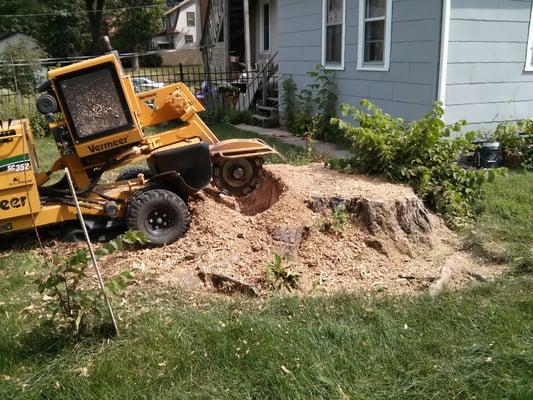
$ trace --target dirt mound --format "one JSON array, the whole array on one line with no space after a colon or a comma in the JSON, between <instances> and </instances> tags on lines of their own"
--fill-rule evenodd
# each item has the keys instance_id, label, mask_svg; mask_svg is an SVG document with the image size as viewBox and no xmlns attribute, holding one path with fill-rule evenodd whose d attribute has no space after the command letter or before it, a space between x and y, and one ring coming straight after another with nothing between
<instances>
[{"instance_id":1,"label":"dirt mound","mask_svg":"<svg viewBox=\"0 0 533 400\"><path fill-rule=\"evenodd\" d=\"M409 186L393 184L367 177L341 174L315 163L307 166L267 165L259 188L247 198L239 199L223 196L209 188L190 201L192 223L188 234L176 243L165 247L118 255L104 263L107 270L137 269L143 279L160 283L178 284L191 288L205 289L208 282L215 284L232 279L254 287L265 287L266 264L273 260L276 254L284 258L283 265L300 274L300 290L304 292L329 292L341 290L385 290L392 293L399 293L425 290L437 279L443 266L452 270L451 286L457 285L473 279L483 279L496 273L501 267L485 265L468 254L457 250L458 241L455 235L447 229L439 218L428 211Z\"/></svg>"}]
</instances>

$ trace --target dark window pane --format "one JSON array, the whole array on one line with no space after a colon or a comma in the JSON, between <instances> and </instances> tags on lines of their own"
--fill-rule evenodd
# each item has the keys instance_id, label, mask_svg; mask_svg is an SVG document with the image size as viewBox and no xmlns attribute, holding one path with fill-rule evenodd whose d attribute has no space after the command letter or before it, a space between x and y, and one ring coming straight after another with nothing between
<instances>
[{"instance_id":1,"label":"dark window pane","mask_svg":"<svg viewBox=\"0 0 533 400\"><path fill-rule=\"evenodd\" d=\"M380 17L381 17L385 16L386 12L386 0L367 0L367 7L366 14L367 18Z\"/></svg>"},{"instance_id":2,"label":"dark window pane","mask_svg":"<svg viewBox=\"0 0 533 400\"><path fill-rule=\"evenodd\" d=\"M263 7L263 50L265 51L269 51L270 49L270 32L269 34L270 28L270 8L268 3L265 3Z\"/></svg>"},{"instance_id":3,"label":"dark window pane","mask_svg":"<svg viewBox=\"0 0 533 400\"><path fill-rule=\"evenodd\" d=\"M195 13L193 12L188 12L186 13L187 25L189 27L194 27L195 25Z\"/></svg>"},{"instance_id":4,"label":"dark window pane","mask_svg":"<svg viewBox=\"0 0 533 400\"><path fill-rule=\"evenodd\" d=\"M382 41L380 42L371 42L365 43L365 62L383 62L384 46L384 42Z\"/></svg>"},{"instance_id":5,"label":"dark window pane","mask_svg":"<svg viewBox=\"0 0 533 400\"><path fill-rule=\"evenodd\" d=\"M367 22L365 25L365 42L374 41L383 41L385 33L385 21L374 21L372 22Z\"/></svg>"},{"instance_id":6,"label":"dark window pane","mask_svg":"<svg viewBox=\"0 0 533 400\"><path fill-rule=\"evenodd\" d=\"M326 63L340 63L342 55L342 25L337 25L333 26L328 26L327 30Z\"/></svg>"},{"instance_id":7,"label":"dark window pane","mask_svg":"<svg viewBox=\"0 0 533 400\"><path fill-rule=\"evenodd\" d=\"M330 24L338 24L342 23L342 15L343 9L342 4L342 0L328 0L327 15L327 23Z\"/></svg>"}]
</instances>

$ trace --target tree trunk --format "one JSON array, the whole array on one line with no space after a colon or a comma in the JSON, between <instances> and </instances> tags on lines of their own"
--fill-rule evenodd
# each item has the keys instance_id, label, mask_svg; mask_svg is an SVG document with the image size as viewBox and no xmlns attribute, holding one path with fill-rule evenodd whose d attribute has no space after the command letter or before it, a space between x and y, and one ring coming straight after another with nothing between
<instances>
[{"instance_id":1,"label":"tree trunk","mask_svg":"<svg viewBox=\"0 0 533 400\"><path fill-rule=\"evenodd\" d=\"M139 62L139 47L140 46L136 45L134 47L134 54L132 60L132 68L133 72L134 72L138 71L140 67Z\"/></svg>"},{"instance_id":2,"label":"tree trunk","mask_svg":"<svg viewBox=\"0 0 533 400\"><path fill-rule=\"evenodd\" d=\"M101 52L101 43L100 41L102 33L103 11L105 4L105 0L85 0L87 16L89 21L91 37L91 55L99 55Z\"/></svg>"}]
</instances>

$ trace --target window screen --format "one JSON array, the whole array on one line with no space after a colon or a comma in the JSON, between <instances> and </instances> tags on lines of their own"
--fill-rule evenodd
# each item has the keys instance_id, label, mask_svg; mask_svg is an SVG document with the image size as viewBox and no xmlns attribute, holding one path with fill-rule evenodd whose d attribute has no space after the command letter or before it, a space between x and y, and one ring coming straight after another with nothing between
<instances>
[{"instance_id":1,"label":"window screen","mask_svg":"<svg viewBox=\"0 0 533 400\"><path fill-rule=\"evenodd\" d=\"M366 0L365 28L364 61L371 63L382 63L384 59L385 28L386 12L386 0Z\"/></svg>"},{"instance_id":2,"label":"window screen","mask_svg":"<svg viewBox=\"0 0 533 400\"><path fill-rule=\"evenodd\" d=\"M118 79L114 65L110 64L99 66L89 71L58 77L60 94L64 103L64 109L74 134L81 141L130 127L132 123L131 117Z\"/></svg>"},{"instance_id":3,"label":"window screen","mask_svg":"<svg viewBox=\"0 0 533 400\"><path fill-rule=\"evenodd\" d=\"M325 59L326 63L342 63L342 43L343 19L343 0L327 0L326 17L326 44Z\"/></svg>"},{"instance_id":4,"label":"window screen","mask_svg":"<svg viewBox=\"0 0 533 400\"><path fill-rule=\"evenodd\" d=\"M270 49L270 5L267 1L263 4L262 17L262 25L263 33L262 50L267 53Z\"/></svg>"}]
</instances>

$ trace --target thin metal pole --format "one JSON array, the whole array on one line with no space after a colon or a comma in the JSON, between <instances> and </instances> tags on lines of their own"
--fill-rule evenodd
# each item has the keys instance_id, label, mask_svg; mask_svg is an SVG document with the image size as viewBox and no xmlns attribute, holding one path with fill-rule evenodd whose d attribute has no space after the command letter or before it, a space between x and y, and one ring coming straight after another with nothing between
<instances>
[{"instance_id":1,"label":"thin metal pole","mask_svg":"<svg viewBox=\"0 0 533 400\"><path fill-rule=\"evenodd\" d=\"M115 330L116 336L119 336L119 331L115 316L105 289L104 283L100 272L95 254L85 224L83 215L81 211L77 197L70 174L68 168L65 168L64 170L73 198L74 202L76 206L78 216L85 238L89 251L91 257L92 263L95 269L100 289L101 289L103 296L105 302L113 324Z\"/></svg>"},{"instance_id":2,"label":"thin metal pole","mask_svg":"<svg viewBox=\"0 0 533 400\"><path fill-rule=\"evenodd\" d=\"M245 62L246 66L247 74L251 74L251 44L250 23L249 0L243 0L244 20L244 27L245 49Z\"/></svg>"}]
</instances>

